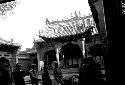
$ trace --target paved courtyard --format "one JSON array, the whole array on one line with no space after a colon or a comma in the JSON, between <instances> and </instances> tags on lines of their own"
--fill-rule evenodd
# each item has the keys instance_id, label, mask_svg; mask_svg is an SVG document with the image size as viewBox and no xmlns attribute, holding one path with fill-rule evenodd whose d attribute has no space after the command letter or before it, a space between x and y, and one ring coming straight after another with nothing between
<instances>
[{"instance_id":1,"label":"paved courtyard","mask_svg":"<svg viewBox=\"0 0 125 85\"><path fill-rule=\"evenodd\" d=\"M78 75L78 69L73 69L72 68L68 69L62 70L63 76L64 78L68 78L72 76L73 75ZM26 83L26 85L33 85L31 84L30 83L30 76L28 75L29 76L25 76L24 79ZM54 78L52 74L51 76L52 71L51 73L50 71L50 77L52 81ZM42 75L39 75L38 78L42 80ZM41 82L39 82L39 85L41 85Z\"/></svg>"}]
</instances>

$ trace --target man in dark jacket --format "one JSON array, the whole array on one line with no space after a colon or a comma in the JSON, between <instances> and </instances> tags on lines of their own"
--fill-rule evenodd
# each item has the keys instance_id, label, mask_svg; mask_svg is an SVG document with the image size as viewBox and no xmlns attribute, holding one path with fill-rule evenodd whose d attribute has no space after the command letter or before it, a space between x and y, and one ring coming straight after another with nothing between
<instances>
[{"instance_id":1,"label":"man in dark jacket","mask_svg":"<svg viewBox=\"0 0 125 85\"><path fill-rule=\"evenodd\" d=\"M80 85L84 84L87 85L92 85L90 84L97 85L102 85L103 84L102 79L101 66L99 64L95 63L95 60L94 62L93 57L89 57L84 60L84 64L85 65L81 66L79 73L80 83Z\"/></svg>"},{"instance_id":2,"label":"man in dark jacket","mask_svg":"<svg viewBox=\"0 0 125 85\"><path fill-rule=\"evenodd\" d=\"M24 79L24 78L26 75L27 74L23 71L21 71L21 64L19 63L17 64L16 65L16 69L14 73L13 71L13 75L14 83L16 85L26 85Z\"/></svg>"},{"instance_id":3,"label":"man in dark jacket","mask_svg":"<svg viewBox=\"0 0 125 85\"><path fill-rule=\"evenodd\" d=\"M12 79L11 72L12 74L11 67L9 62L10 61L5 58L6 57L1 57L0 60L0 84L7 85L11 85L12 83Z\"/></svg>"},{"instance_id":4,"label":"man in dark jacket","mask_svg":"<svg viewBox=\"0 0 125 85\"><path fill-rule=\"evenodd\" d=\"M36 68L36 66L37 65L33 64L31 65L31 69L29 73L30 73L30 77L32 85L38 85L38 79L39 81L38 76L38 72Z\"/></svg>"},{"instance_id":5,"label":"man in dark jacket","mask_svg":"<svg viewBox=\"0 0 125 85\"><path fill-rule=\"evenodd\" d=\"M42 84L40 85L52 85L52 80L51 80L49 75L47 66L45 65L43 69L42 80Z\"/></svg>"}]
</instances>

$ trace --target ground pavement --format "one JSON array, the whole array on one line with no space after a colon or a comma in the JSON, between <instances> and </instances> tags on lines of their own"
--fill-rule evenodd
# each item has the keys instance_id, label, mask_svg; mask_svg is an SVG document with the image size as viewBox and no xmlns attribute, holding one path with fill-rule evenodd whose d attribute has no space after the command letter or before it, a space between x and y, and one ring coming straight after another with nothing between
<instances>
[{"instance_id":1,"label":"ground pavement","mask_svg":"<svg viewBox=\"0 0 125 85\"><path fill-rule=\"evenodd\" d=\"M78 75L78 69L71 68L69 69L63 69L62 71L64 79L65 78L67 77L67 78L73 75ZM29 76L25 76L24 79L26 83L26 85L32 85L30 82L30 76L28 75ZM48 72L50 73L50 77L52 81L54 78L52 74L51 76L52 72L53 71ZM42 75L39 75L38 78L42 80ZM39 85L41 85L41 82L43 81L39 82Z\"/></svg>"}]
</instances>

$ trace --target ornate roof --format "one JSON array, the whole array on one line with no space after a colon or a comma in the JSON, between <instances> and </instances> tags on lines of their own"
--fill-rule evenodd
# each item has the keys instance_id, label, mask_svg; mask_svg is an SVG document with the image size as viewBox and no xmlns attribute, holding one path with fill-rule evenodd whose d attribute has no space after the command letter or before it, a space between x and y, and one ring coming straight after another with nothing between
<instances>
[{"instance_id":1,"label":"ornate roof","mask_svg":"<svg viewBox=\"0 0 125 85\"><path fill-rule=\"evenodd\" d=\"M93 31L92 34L93 35L98 33L98 30L97 29L92 15L81 17L76 14L75 17L71 17L71 19L64 20L58 21L54 21L50 22L47 18L46 21L46 25L47 25L45 29L40 31L40 32L39 36L43 38L45 41L45 38L50 38L52 39L65 37L72 36L76 35L83 34L89 30L90 28L94 28L91 30Z\"/></svg>"},{"instance_id":2,"label":"ornate roof","mask_svg":"<svg viewBox=\"0 0 125 85\"><path fill-rule=\"evenodd\" d=\"M0 39L0 46L2 44L10 46L9 45L15 46L18 47L22 46L18 43L13 43L13 41L8 41L1 38Z\"/></svg>"}]
</instances>

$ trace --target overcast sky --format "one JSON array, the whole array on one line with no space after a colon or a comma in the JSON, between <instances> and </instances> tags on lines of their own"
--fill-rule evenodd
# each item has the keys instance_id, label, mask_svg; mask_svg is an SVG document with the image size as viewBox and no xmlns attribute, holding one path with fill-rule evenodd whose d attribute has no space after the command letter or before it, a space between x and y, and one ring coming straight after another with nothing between
<instances>
[{"instance_id":1,"label":"overcast sky","mask_svg":"<svg viewBox=\"0 0 125 85\"><path fill-rule=\"evenodd\" d=\"M33 45L33 37L34 37L39 34L39 29L44 29L45 25L45 21L47 17L50 21L55 20L59 20L66 19L71 17L71 13L74 13L76 11L78 14L80 10L82 16L91 14L90 8L87 0L17 0L21 2L20 3L16 8L15 7L14 14L6 16L8 17L4 19L1 19L0 17L0 37L4 39L9 40L13 39L15 43L20 43L22 46L21 50L24 50L26 48L31 48Z\"/></svg>"}]
</instances>

